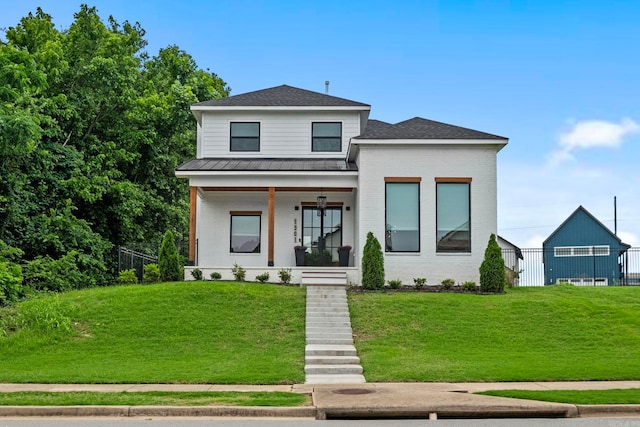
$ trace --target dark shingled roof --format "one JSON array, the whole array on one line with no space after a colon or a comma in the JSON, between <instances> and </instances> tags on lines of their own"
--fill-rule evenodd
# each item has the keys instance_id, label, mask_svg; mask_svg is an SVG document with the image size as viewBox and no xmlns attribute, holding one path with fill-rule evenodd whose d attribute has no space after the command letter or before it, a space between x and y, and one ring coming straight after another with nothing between
<instances>
[{"instance_id":1,"label":"dark shingled roof","mask_svg":"<svg viewBox=\"0 0 640 427\"><path fill-rule=\"evenodd\" d=\"M357 165L353 162L349 162L343 159L321 159L289 158L271 158L267 159L263 158L204 158L189 160L176 168L176 171L288 171L357 171Z\"/></svg>"},{"instance_id":2,"label":"dark shingled roof","mask_svg":"<svg viewBox=\"0 0 640 427\"><path fill-rule=\"evenodd\" d=\"M395 124L391 124L375 120L369 120L365 129L364 133L356 137L356 139L508 139L503 137L474 130L417 117Z\"/></svg>"},{"instance_id":3,"label":"dark shingled roof","mask_svg":"<svg viewBox=\"0 0 640 427\"><path fill-rule=\"evenodd\" d=\"M261 106L311 106L334 107L371 107L367 104L353 101L320 93L293 87L286 85L282 85L276 87L260 90L223 98L206 101L194 104L194 106L232 107Z\"/></svg>"}]
</instances>

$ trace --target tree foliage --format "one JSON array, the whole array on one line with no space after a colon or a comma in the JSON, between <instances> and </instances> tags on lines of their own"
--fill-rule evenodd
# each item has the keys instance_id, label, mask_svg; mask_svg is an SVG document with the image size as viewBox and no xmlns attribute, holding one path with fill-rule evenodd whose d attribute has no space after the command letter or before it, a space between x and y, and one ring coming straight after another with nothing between
<instances>
[{"instance_id":1,"label":"tree foliage","mask_svg":"<svg viewBox=\"0 0 640 427\"><path fill-rule=\"evenodd\" d=\"M188 106L199 101L227 96L230 91L225 82L212 73L199 69L191 56L176 46L168 46L151 57L145 50L145 32L138 23L119 23L111 17L104 23L95 8L82 4L68 30L57 30L50 16L39 8L5 31L5 40L0 40L0 237L7 245L21 249L20 264L25 265L24 283L41 289L62 289L105 284L116 279L117 245L158 248L165 230L171 229L180 241L187 235L188 183L174 177L174 167L195 155L195 123ZM63 269L69 273L62 283L46 276L45 270Z\"/></svg>"},{"instance_id":2,"label":"tree foliage","mask_svg":"<svg viewBox=\"0 0 640 427\"><path fill-rule=\"evenodd\" d=\"M484 259L480 267L480 287L482 292L497 293L502 293L506 282L505 267L504 261L502 257L502 252L496 240L495 234L491 234L487 247L485 251Z\"/></svg>"},{"instance_id":3,"label":"tree foliage","mask_svg":"<svg viewBox=\"0 0 640 427\"><path fill-rule=\"evenodd\" d=\"M379 289L383 287L385 282L384 261L382 250L379 242L372 232L368 232L366 242L363 250L362 265L362 286L366 289Z\"/></svg>"}]
</instances>

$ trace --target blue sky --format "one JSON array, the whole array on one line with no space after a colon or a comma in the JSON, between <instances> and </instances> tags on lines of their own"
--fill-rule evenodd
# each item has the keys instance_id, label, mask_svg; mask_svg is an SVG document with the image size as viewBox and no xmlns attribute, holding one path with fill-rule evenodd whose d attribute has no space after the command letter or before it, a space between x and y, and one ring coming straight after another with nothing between
<instances>
[{"instance_id":1,"label":"blue sky","mask_svg":"<svg viewBox=\"0 0 640 427\"><path fill-rule=\"evenodd\" d=\"M117 21L138 21L147 32L148 52L154 56L160 48L175 44L193 56L199 67L212 70L229 84L234 94L286 84L323 93L325 80L330 80L330 94L371 104L371 117L392 123L418 116L509 137L511 143L498 154L498 233L520 247L540 247L543 240L581 204L613 230L613 198L617 196L618 233L624 242L640 247L640 174L634 172L640 165L640 2L632 0L545 0L301 1L252 1L232 0L166 1L96 0L87 4L96 6L104 21L112 14ZM0 27L16 26L20 18L40 5L60 29L68 28L81 3L67 0L0 0Z\"/></svg>"}]
</instances>

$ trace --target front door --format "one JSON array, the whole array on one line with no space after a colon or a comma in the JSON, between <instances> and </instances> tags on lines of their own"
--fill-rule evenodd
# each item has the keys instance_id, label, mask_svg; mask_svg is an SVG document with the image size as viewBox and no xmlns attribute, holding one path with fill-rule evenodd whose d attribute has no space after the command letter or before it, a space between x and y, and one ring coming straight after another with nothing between
<instances>
[{"instance_id":1,"label":"front door","mask_svg":"<svg viewBox=\"0 0 640 427\"><path fill-rule=\"evenodd\" d=\"M308 247L305 265L326 266L337 265L338 259L337 249L342 245L342 207L340 206L321 209L311 206L303 206L302 231L303 245Z\"/></svg>"}]
</instances>

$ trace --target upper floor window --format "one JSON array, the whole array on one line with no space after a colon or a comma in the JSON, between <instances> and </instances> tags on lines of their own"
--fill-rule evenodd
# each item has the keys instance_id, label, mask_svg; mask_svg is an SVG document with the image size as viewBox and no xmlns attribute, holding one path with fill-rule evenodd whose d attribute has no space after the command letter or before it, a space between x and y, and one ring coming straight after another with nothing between
<instances>
[{"instance_id":1,"label":"upper floor window","mask_svg":"<svg viewBox=\"0 0 640 427\"><path fill-rule=\"evenodd\" d=\"M470 225L471 221L470 202L470 179L462 178L454 178L448 179L436 178L436 252L465 253L471 252L471 229Z\"/></svg>"},{"instance_id":2,"label":"upper floor window","mask_svg":"<svg viewBox=\"0 0 640 427\"><path fill-rule=\"evenodd\" d=\"M260 123L256 122L232 122L231 125L230 151L260 151Z\"/></svg>"},{"instance_id":3,"label":"upper floor window","mask_svg":"<svg viewBox=\"0 0 640 427\"><path fill-rule=\"evenodd\" d=\"M340 152L342 149L342 123L338 122L314 122L312 125L312 151L325 152Z\"/></svg>"},{"instance_id":4,"label":"upper floor window","mask_svg":"<svg viewBox=\"0 0 640 427\"><path fill-rule=\"evenodd\" d=\"M385 252L420 252L420 199L419 195L420 187L420 178L385 178L385 221L386 225L385 234Z\"/></svg>"}]
</instances>

